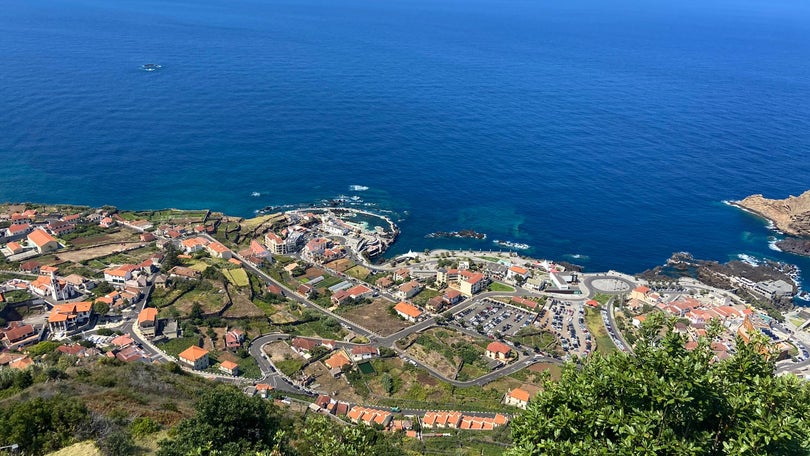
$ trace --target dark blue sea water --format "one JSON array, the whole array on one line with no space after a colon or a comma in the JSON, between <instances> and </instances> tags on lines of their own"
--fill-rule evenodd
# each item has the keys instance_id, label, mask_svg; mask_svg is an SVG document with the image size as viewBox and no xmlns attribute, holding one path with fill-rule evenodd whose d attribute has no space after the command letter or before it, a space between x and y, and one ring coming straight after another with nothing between
<instances>
[{"instance_id":1,"label":"dark blue sea water","mask_svg":"<svg viewBox=\"0 0 810 456\"><path fill-rule=\"evenodd\" d=\"M721 203L755 193L781 198L810 188L810 2L803 0L598 1L592 0L253 0L249 1L83 0L5 0L0 7L0 200L112 204L126 208L209 208L247 217L261 207L355 194L402 217L402 236L394 251L440 246L493 248L492 238L529 243L534 256L573 260L593 271L613 268L633 273L661 263L674 251L690 250L696 257L724 260L744 253L796 262L810 275L810 261L769 250L765 222ZM429 231L465 228L487 232L489 241L454 242L424 239ZM138 67L150 61L164 67L147 73ZM370 187L366 192L349 192L353 183Z\"/></svg>"}]
</instances>

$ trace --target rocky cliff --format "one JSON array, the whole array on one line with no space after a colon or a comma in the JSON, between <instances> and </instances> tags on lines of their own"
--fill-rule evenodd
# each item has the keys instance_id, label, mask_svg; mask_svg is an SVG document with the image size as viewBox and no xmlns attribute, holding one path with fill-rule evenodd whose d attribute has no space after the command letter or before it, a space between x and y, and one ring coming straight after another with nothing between
<instances>
[{"instance_id":1,"label":"rocky cliff","mask_svg":"<svg viewBox=\"0 0 810 456\"><path fill-rule=\"evenodd\" d=\"M776 228L788 235L810 238L810 189L799 196L791 196L780 200L768 199L759 194L749 196L742 200L733 202L737 206L760 215L772 221Z\"/></svg>"}]
</instances>

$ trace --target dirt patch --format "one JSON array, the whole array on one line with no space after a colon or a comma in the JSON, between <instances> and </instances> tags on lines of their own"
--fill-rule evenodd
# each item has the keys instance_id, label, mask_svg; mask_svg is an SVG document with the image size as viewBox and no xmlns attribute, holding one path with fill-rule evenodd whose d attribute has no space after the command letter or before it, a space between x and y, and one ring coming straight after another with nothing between
<instances>
[{"instance_id":1,"label":"dirt patch","mask_svg":"<svg viewBox=\"0 0 810 456\"><path fill-rule=\"evenodd\" d=\"M418 344L414 344L406 350L409 356L410 356L433 368L446 378L455 378L457 371L457 363L447 359L442 354L435 352L430 352L424 347Z\"/></svg>"},{"instance_id":2,"label":"dirt patch","mask_svg":"<svg viewBox=\"0 0 810 456\"><path fill-rule=\"evenodd\" d=\"M60 259L78 263L109 255L131 249L145 246L148 244L137 242L132 242L128 243L120 243L88 248L76 251L70 251L60 252L59 255Z\"/></svg>"},{"instance_id":3,"label":"dirt patch","mask_svg":"<svg viewBox=\"0 0 810 456\"><path fill-rule=\"evenodd\" d=\"M230 318L240 318L261 317L265 316L265 313L244 295L240 293L234 294L232 291L231 295L232 301L232 305L223 315L223 317Z\"/></svg>"},{"instance_id":4,"label":"dirt patch","mask_svg":"<svg viewBox=\"0 0 810 456\"><path fill-rule=\"evenodd\" d=\"M411 324L389 313L389 307L395 303L384 299L378 299L370 304L359 306L354 306L344 309L338 309L338 313L345 318L351 320L359 325L376 333L385 336L395 333L411 325Z\"/></svg>"},{"instance_id":5,"label":"dirt patch","mask_svg":"<svg viewBox=\"0 0 810 456\"><path fill-rule=\"evenodd\" d=\"M354 263L349 259L344 258L342 259L336 260L327 264L326 266L334 270L342 273L354 266Z\"/></svg>"},{"instance_id":6,"label":"dirt patch","mask_svg":"<svg viewBox=\"0 0 810 456\"><path fill-rule=\"evenodd\" d=\"M417 377L418 382L424 385L431 386L435 386L439 384L439 381L426 372L420 370Z\"/></svg>"},{"instance_id":7,"label":"dirt patch","mask_svg":"<svg viewBox=\"0 0 810 456\"><path fill-rule=\"evenodd\" d=\"M308 365L304 370L304 374L313 378L311 386L317 385L317 389L328 393L339 400L354 403L362 402L362 397L356 394L344 378L333 378L321 361Z\"/></svg>"},{"instance_id":8,"label":"dirt patch","mask_svg":"<svg viewBox=\"0 0 810 456\"><path fill-rule=\"evenodd\" d=\"M264 346L264 351L270 358L274 362L295 358L300 358L298 354L294 352L286 342L280 341L276 341Z\"/></svg>"}]
</instances>

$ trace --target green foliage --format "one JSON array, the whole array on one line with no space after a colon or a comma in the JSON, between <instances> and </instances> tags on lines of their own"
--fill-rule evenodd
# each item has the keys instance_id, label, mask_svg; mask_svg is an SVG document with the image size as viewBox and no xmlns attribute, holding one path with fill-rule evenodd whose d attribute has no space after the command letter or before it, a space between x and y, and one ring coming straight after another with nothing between
<instances>
[{"instance_id":1,"label":"green foliage","mask_svg":"<svg viewBox=\"0 0 810 456\"><path fill-rule=\"evenodd\" d=\"M53 341L44 341L38 343L27 349L28 354L33 357L35 357L54 352L61 344L57 342Z\"/></svg>"},{"instance_id":2,"label":"green foliage","mask_svg":"<svg viewBox=\"0 0 810 456\"><path fill-rule=\"evenodd\" d=\"M102 453L106 456L128 456L134 454L136 449L135 443L130 435L123 431L117 429L97 441L97 444Z\"/></svg>"},{"instance_id":3,"label":"green foliage","mask_svg":"<svg viewBox=\"0 0 810 456\"><path fill-rule=\"evenodd\" d=\"M337 426L326 417L321 415L310 415L300 433L300 438L296 441L295 448L300 456L320 456L325 455L358 456L370 455L381 456L396 456L406 454L394 444L395 440L367 426Z\"/></svg>"},{"instance_id":4,"label":"green foliage","mask_svg":"<svg viewBox=\"0 0 810 456\"><path fill-rule=\"evenodd\" d=\"M130 430L133 436L138 438L146 436L160 431L161 427L159 423L152 419L148 417L139 417L132 421L130 426Z\"/></svg>"},{"instance_id":5,"label":"green foliage","mask_svg":"<svg viewBox=\"0 0 810 456\"><path fill-rule=\"evenodd\" d=\"M279 417L276 409L269 401L256 397L250 398L235 388L227 386L218 386L205 393L196 404L196 415L181 422L174 430L174 437L170 440L164 440L160 442L159 456L184 456L201 448L217 448L222 455L243 455L251 452L271 450L276 442L276 432L279 427Z\"/></svg>"},{"instance_id":6,"label":"green foliage","mask_svg":"<svg viewBox=\"0 0 810 456\"><path fill-rule=\"evenodd\" d=\"M708 340L701 340L697 349L688 352L684 347L685 338L671 330L660 336L661 322L653 318L642 326L634 355L618 352L609 356L590 356L580 366L570 363L565 366L559 382L546 381L542 393L533 400L526 411L511 423L516 447L507 454L514 456L549 454L618 455L642 454L739 455L786 455L807 454L810 449L810 427L807 416L810 411L810 389L793 375L775 377L773 362L759 352L764 347L759 341L747 345L738 339L738 354L726 360L715 362Z\"/></svg>"},{"instance_id":7,"label":"green foliage","mask_svg":"<svg viewBox=\"0 0 810 456\"><path fill-rule=\"evenodd\" d=\"M76 442L89 425L89 412L79 400L59 395L47 399L39 398L0 407L0 446L18 444L22 454L31 455L42 455Z\"/></svg>"},{"instance_id":8,"label":"green foliage","mask_svg":"<svg viewBox=\"0 0 810 456\"><path fill-rule=\"evenodd\" d=\"M114 291L114 287L106 281L100 281L94 289L93 287L92 294L97 297L103 296Z\"/></svg>"},{"instance_id":9,"label":"green foliage","mask_svg":"<svg viewBox=\"0 0 810 456\"><path fill-rule=\"evenodd\" d=\"M388 373L384 373L381 379L381 383L384 391L390 396L394 391L394 383L392 377Z\"/></svg>"},{"instance_id":10,"label":"green foliage","mask_svg":"<svg viewBox=\"0 0 810 456\"><path fill-rule=\"evenodd\" d=\"M104 302L96 301L98 302L94 302L92 307L94 312L102 316L106 315L109 311L110 309L109 305Z\"/></svg>"}]
</instances>

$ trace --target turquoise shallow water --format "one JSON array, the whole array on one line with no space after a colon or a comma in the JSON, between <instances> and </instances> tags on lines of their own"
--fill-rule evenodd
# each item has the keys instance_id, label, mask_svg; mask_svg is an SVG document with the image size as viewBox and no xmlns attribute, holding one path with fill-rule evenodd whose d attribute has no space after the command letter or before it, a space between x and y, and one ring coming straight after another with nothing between
<instances>
[{"instance_id":1,"label":"turquoise shallow water","mask_svg":"<svg viewBox=\"0 0 810 456\"><path fill-rule=\"evenodd\" d=\"M796 262L810 273L809 261L769 250L764 222L721 203L755 192L778 198L810 189L810 5L800 1L604 2L368 0L332 1L81 1L7 0L0 13L0 44L5 68L0 77L0 162L0 199L116 205L128 208L205 207L245 216L266 205L306 202L348 194L398 213L403 234L393 252L437 246L494 248L491 238L526 242L535 256L575 259L591 270L639 271L663 262L674 251L688 250L699 257L724 260L743 253ZM426 233L468 228L488 233L487 242L424 239ZM164 66L151 74L138 68L149 61ZM353 184L370 187L366 192L349 192Z\"/></svg>"}]
</instances>

